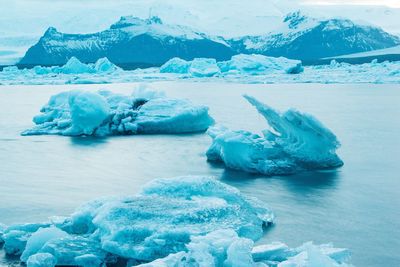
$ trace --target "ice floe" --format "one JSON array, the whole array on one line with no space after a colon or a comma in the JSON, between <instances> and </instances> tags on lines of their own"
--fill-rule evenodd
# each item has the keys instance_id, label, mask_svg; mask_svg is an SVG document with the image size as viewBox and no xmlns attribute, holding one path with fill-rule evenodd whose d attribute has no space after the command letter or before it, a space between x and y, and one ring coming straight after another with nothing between
<instances>
[{"instance_id":1,"label":"ice floe","mask_svg":"<svg viewBox=\"0 0 400 267\"><path fill-rule=\"evenodd\" d=\"M75 136L80 135L92 135L101 136L135 134L169 134L199 132L205 131L214 122L208 113L208 107L196 105L187 100L167 98L162 93L137 89L129 96L117 94L107 91L90 92L86 91L67 91L52 96L49 101L41 110L41 114L34 117L33 122L37 125L32 128L23 132L22 135L54 134Z\"/></svg>"},{"instance_id":2,"label":"ice floe","mask_svg":"<svg viewBox=\"0 0 400 267\"><path fill-rule=\"evenodd\" d=\"M0 73L0 85L29 84L87 84L120 83L151 81L164 81L187 80L208 82L209 81L216 82L220 81L227 82L254 83L400 83L400 62L384 62L378 63L375 59L370 63L356 65L334 61L326 65L303 66L300 61L283 58L277 58L254 54L250 55L241 54L233 56L229 61L217 62L213 59L203 58L196 58L192 61L188 61L178 58L173 58L159 68L152 68L124 71L105 58L99 59L96 63L90 64L81 63L78 59L72 58L63 66L43 67L37 66L32 69L19 69L14 66L5 67Z\"/></svg>"},{"instance_id":3,"label":"ice floe","mask_svg":"<svg viewBox=\"0 0 400 267\"><path fill-rule=\"evenodd\" d=\"M267 121L273 130L264 130L263 137L247 131L232 131L221 126L216 126L209 129L208 132L212 139L212 143L206 154L209 161L214 161L223 162L226 167L253 173L259 173L267 175L277 175L290 174L306 170L333 168L343 165L342 160L337 156L336 151L340 144L335 135L313 116L291 109L283 113L279 113L270 107L249 96L244 96L258 111Z\"/></svg>"},{"instance_id":4,"label":"ice floe","mask_svg":"<svg viewBox=\"0 0 400 267\"><path fill-rule=\"evenodd\" d=\"M272 266L291 266L298 267L309 266L346 267L351 255L347 249L335 248L331 244L318 245L308 242L296 248L291 248L280 242L258 245L254 244L263 234L263 229L273 222L274 216L265 204L256 199L245 196L235 188L208 177L189 176L167 179L157 179L150 182L135 196L123 196L103 198L91 201L81 206L69 217L54 217L49 223L23 224L3 227L6 254L17 256L30 267L74 266L93 267L119 263L119 266L188 266Z\"/></svg>"},{"instance_id":5,"label":"ice floe","mask_svg":"<svg viewBox=\"0 0 400 267\"><path fill-rule=\"evenodd\" d=\"M202 58L196 58L192 61L186 61L178 58L174 58L165 63L160 69L160 73L168 73L187 74L193 77L204 77L223 76L229 74L237 74L254 75L274 73L279 73L294 74L301 73L303 69L301 61L297 60L292 60L282 57L277 58L254 54L250 55L244 54L234 55L229 61L216 62L216 59Z\"/></svg>"}]
</instances>

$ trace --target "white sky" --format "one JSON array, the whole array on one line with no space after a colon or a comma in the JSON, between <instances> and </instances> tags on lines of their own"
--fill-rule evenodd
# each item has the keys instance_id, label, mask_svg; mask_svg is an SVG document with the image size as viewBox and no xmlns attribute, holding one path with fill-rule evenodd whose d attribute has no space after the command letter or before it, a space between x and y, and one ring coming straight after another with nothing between
<instances>
[{"instance_id":1,"label":"white sky","mask_svg":"<svg viewBox=\"0 0 400 267\"><path fill-rule=\"evenodd\" d=\"M311 4L332 5L338 5L336 4L345 5L383 5L395 8L400 8L400 0L379 0L381 1L373 0L303 0L302 2L306 4Z\"/></svg>"}]
</instances>

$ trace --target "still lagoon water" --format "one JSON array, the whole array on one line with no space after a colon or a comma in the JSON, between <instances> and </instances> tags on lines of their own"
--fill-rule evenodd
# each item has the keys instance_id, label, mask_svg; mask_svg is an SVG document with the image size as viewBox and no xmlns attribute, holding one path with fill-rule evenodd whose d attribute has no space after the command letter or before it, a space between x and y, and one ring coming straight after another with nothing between
<instances>
[{"instance_id":1,"label":"still lagoon water","mask_svg":"<svg viewBox=\"0 0 400 267\"><path fill-rule=\"evenodd\" d=\"M155 178L189 175L203 175L212 176L239 189L246 194L260 199L276 213L276 223L266 233L262 241L282 241L293 247L310 240L316 243L332 242L336 247L346 247L352 251L352 263L358 266L400 266L400 89L398 85L359 85L291 84L257 85L214 83L162 82L150 85L155 89L165 91L168 96L191 99L194 103L209 105L211 114L217 122L233 129L244 129L259 132L266 127L266 121L240 96L245 93L256 97L273 107L282 110L292 107L313 114L337 135L342 144L338 152L345 164L342 168L329 171L310 172L289 176L264 177L225 169L207 162L205 152L210 144L210 139L206 134L126 136L103 138L93 138L50 136L20 136L20 132L32 126L31 119L48 100L51 95L61 91L76 89L94 90L103 89L129 94L137 84L38 86L0 86L0 222L6 224L45 221L49 216L70 214L83 202L102 196L122 194L134 194L147 182ZM0 262L0 266L5 265L8 260L3 258Z\"/></svg>"}]
</instances>

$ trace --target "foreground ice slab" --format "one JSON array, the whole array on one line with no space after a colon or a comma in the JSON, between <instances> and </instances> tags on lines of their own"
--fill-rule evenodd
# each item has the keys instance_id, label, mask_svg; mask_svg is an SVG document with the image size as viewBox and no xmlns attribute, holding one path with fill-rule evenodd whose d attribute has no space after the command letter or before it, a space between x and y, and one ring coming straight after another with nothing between
<instances>
[{"instance_id":1,"label":"foreground ice slab","mask_svg":"<svg viewBox=\"0 0 400 267\"><path fill-rule=\"evenodd\" d=\"M218 126L209 129L208 133L213 140L211 145L207 152L207 160L223 162L226 167L253 173L259 173L267 175L277 175L290 174L306 170L333 168L343 165L343 163L335 152L340 145L335 135L314 117L310 115L291 109L281 114L270 107L249 96L244 96L258 111L267 121L274 131L264 130L264 137L245 131L231 131L226 128Z\"/></svg>"},{"instance_id":2,"label":"foreground ice slab","mask_svg":"<svg viewBox=\"0 0 400 267\"><path fill-rule=\"evenodd\" d=\"M212 178L187 176L170 179L158 179L147 184L139 194L135 196L98 199L85 204L79 208L69 218L56 218L51 223L20 225L15 225L4 229L4 237L6 253L17 255L21 255L21 260L35 262L42 257L51 262L50 254L55 257L58 265L77 265L79 261L96 262L99 264L85 266L99 266L101 263L115 261L117 256L138 262L147 262L186 250L186 245L197 236L203 236L217 230L229 230L231 236L247 238L255 241L262 236L263 230L273 219L272 212L257 200L245 196L236 189Z\"/></svg>"},{"instance_id":3,"label":"foreground ice slab","mask_svg":"<svg viewBox=\"0 0 400 267\"><path fill-rule=\"evenodd\" d=\"M83 91L69 91L60 93L51 97L48 103L41 109L41 113L32 119L37 126L23 132L22 135L54 134L75 136L80 135L93 135L100 136L130 134L149 134L162 133L167 134L197 132L205 131L215 121L209 116L207 107L193 105L189 100L168 98L161 94L141 89L136 91L130 96L125 96L106 91L91 92Z\"/></svg>"},{"instance_id":4,"label":"foreground ice slab","mask_svg":"<svg viewBox=\"0 0 400 267\"><path fill-rule=\"evenodd\" d=\"M152 262L140 265L142 267L179 266L183 267L196 266L216 266L239 267L266 267L270 266L287 267L341 267L352 266L346 263L350 260L350 252L346 249L334 248L331 244L323 245L315 245L310 242L306 243L299 247L293 249L282 243L278 242L266 245L254 246L254 242L250 239L239 237L233 230L218 230L210 233L204 236L198 236L192 237L191 242L186 245L186 251L173 254L161 259L158 259Z\"/></svg>"}]
</instances>

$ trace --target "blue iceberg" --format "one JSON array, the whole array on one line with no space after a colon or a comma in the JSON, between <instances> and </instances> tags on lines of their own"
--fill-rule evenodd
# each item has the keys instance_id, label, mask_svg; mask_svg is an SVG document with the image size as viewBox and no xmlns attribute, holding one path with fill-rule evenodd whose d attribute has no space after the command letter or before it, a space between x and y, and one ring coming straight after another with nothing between
<instances>
[{"instance_id":1,"label":"blue iceberg","mask_svg":"<svg viewBox=\"0 0 400 267\"><path fill-rule=\"evenodd\" d=\"M143 134L169 134L199 132L205 131L214 122L208 113L208 108L204 106L198 106L185 99L170 99L159 93L141 89L135 91L130 97L106 91L91 92L85 91L67 91L52 96L49 101L41 110L41 114L34 117L33 121L36 125L31 129L24 131L22 135L56 134L72 136L85 135L105 136L112 135Z\"/></svg>"},{"instance_id":2,"label":"blue iceberg","mask_svg":"<svg viewBox=\"0 0 400 267\"><path fill-rule=\"evenodd\" d=\"M252 173L259 173L267 175L282 175L291 174L306 170L335 168L343 165L343 163L336 153L336 149L339 148L340 144L335 135L313 116L291 109L281 114L270 107L249 96L244 96L258 111L267 121L273 130L265 130L262 136L245 131L232 131L226 128L220 126L216 126L209 129L208 133L213 140L206 154L209 161L216 161L224 163L226 167Z\"/></svg>"},{"instance_id":3,"label":"blue iceberg","mask_svg":"<svg viewBox=\"0 0 400 267\"><path fill-rule=\"evenodd\" d=\"M230 60L218 62L214 59L206 58L196 58L191 61L186 61L179 58L173 58L160 67L160 73L167 73L186 74L190 77L208 77L221 76L233 74L248 75L284 74L297 74L304 71L301 61L288 59L283 57L272 57L256 54L241 54L237 55L234 55Z\"/></svg>"},{"instance_id":4,"label":"blue iceberg","mask_svg":"<svg viewBox=\"0 0 400 267\"><path fill-rule=\"evenodd\" d=\"M141 266L145 267L174 266L287 266L302 267L307 266L346 267L351 255L347 249L334 247L330 244L316 245L309 241L296 248L291 248L282 242L254 245L263 234L263 229L273 222L274 216L265 204L256 199L245 196L237 189L209 177L188 176L168 179L157 179L150 182L136 196L119 196L103 198L91 201L81 206L70 217L53 217L50 222L15 225L1 228L4 235L0 238L7 254L20 256L21 261L27 263L28 267L77 266L89 267L112 266Z\"/></svg>"},{"instance_id":5,"label":"blue iceberg","mask_svg":"<svg viewBox=\"0 0 400 267\"><path fill-rule=\"evenodd\" d=\"M99 267L104 262L115 262L117 258L129 259L138 262L150 262L187 249L186 245L194 241L196 236L205 236L213 232L225 230L232 235L254 241L259 239L263 234L263 228L272 223L273 217L272 212L256 199L247 197L234 188L209 177L188 176L169 179L158 179L151 182L144 187L140 193L135 196L103 198L89 202L81 206L68 218L57 218L48 223L19 225L15 225L4 229L4 241L7 254L20 255L23 262L36 261L41 258L51 261L49 254L56 258L57 265L79 265L79 262L97 262Z\"/></svg>"},{"instance_id":6,"label":"blue iceberg","mask_svg":"<svg viewBox=\"0 0 400 267\"><path fill-rule=\"evenodd\" d=\"M106 58L101 58L97 60L94 64L89 63L89 64L82 63L80 60L75 57L71 57L65 65L61 66L45 67L39 66L35 66L33 69L34 73L39 75L54 74L82 74L111 73L117 71L121 71L121 69L115 65Z\"/></svg>"}]
</instances>

